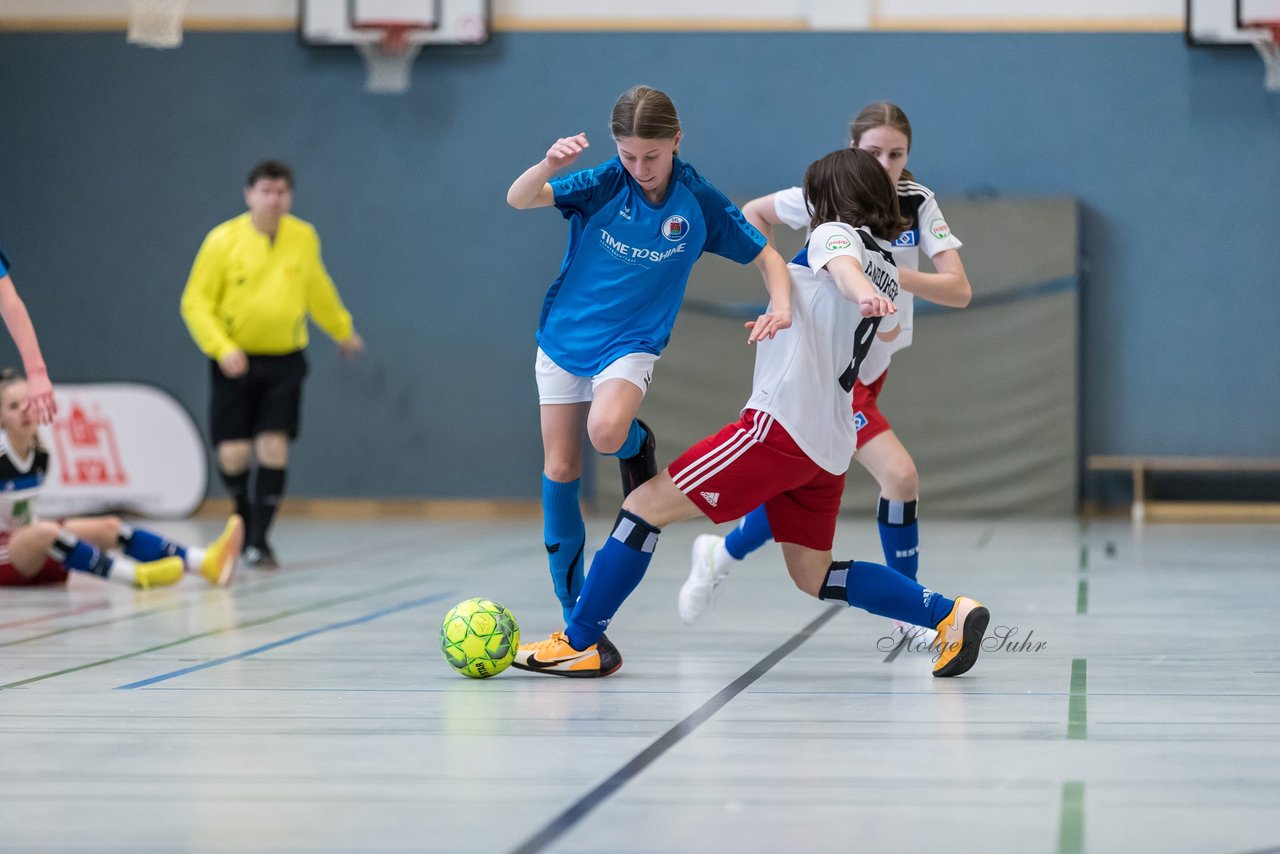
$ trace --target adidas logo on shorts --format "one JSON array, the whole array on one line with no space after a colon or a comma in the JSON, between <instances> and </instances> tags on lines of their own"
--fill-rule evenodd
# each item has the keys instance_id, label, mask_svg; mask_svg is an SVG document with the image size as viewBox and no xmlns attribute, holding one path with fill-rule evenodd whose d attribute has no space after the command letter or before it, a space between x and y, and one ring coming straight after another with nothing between
<instances>
[{"instance_id":1,"label":"adidas logo on shorts","mask_svg":"<svg viewBox=\"0 0 1280 854\"><path fill-rule=\"evenodd\" d=\"M702 498L712 507L716 507L720 496L719 492L706 492L704 491L699 493Z\"/></svg>"}]
</instances>

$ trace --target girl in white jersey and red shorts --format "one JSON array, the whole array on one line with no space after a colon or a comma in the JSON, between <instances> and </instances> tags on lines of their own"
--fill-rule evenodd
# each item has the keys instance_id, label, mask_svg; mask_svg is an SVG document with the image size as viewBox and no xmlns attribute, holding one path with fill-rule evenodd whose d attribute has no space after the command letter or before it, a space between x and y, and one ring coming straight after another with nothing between
<instances>
[{"instance_id":1,"label":"girl in white jersey and red shorts","mask_svg":"<svg viewBox=\"0 0 1280 854\"><path fill-rule=\"evenodd\" d=\"M989 618L988 610L970 597L947 598L884 565L852 561L832 562L832 545L845 477L857 440L850 413L855 378L883 317L894 313L899 280L888 242L905 228L891 182L872 154L843 148L809 166L803 188L811 207L813 230L805 249L791 264L791 326L758 344L752 395L737 421L698 443L627 497L609 538L596 554L567 627L546 640L520 645L514 666L531 672L574 677L604 677L621 667L621 654L603 635L621 604L642 580L664 525L702 515L721 523L763 505L793 581L802 591L822 599L843 601L877 614L920 625L937 626L935 676L955 676L967 671L975 662Z\"/></svg>"},{"instance_id":2,"label":"girl in white jersey and red shorts","mask_svg":"<svg viewBox=\"0 0 1280 854\"><path fill-rule=\"evenodd\" d=\"M886 565L913 579L917 578L919 542L917 519L919 480L914 461L877 406L892 355L911 344L913 331L913 294L947 307L962 308L968 304L972 291L957 249L963 244L952 234L932 193L906 170L912 137L911 125L902 110L890 102L876 102L863 109L850 125L851 147L867 151L878 160L896 188L900 210L911 226L890 243L902 290L895 302L898 309L896 325L883 324L861 366L853 393L853 418L857 433L857 461L876 478L881 490L877 518ZM694 540L690 574L678 597L679 614L686 623L692 623L709 607L718 586L728 574L732 565L776 536L762 507L755 510L726 538L703 534ZM794 187L755 199L743 207L744 213L772 244L774 227L781 224L800 231L810 228L810 212L801 187ZM930 257L937 273L919 271L921 251Z\"/></svg>"}]
</instances>

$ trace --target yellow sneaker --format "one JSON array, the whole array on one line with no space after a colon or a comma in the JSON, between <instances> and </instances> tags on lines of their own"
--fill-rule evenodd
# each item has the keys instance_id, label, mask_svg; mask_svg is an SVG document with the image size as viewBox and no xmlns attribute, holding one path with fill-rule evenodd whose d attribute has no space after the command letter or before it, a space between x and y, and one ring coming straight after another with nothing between
<instances>
[{"instance_id":1,"label":"yellow sneaker","mask_svg":"<svg viewBox=\"0 0 1280 854\"><path fill-rule=\"evenodd\" d=\"M597 643L580 652L570 645L564 632L555 632L546 640L520 645L513 663L515 667L528 671L560 676L585 678L609 676L621 666L622 660L619 652L603 634Z\"/></svg>"},{"instance_id":2,"label":"yellow sneaker","mask_svg":"<svg viewBox=\"0 0 1280 854\"><path fill-rule=\"evenodd\" d=\"M937 627L937 637L931 648L939 656L933 667L933 675L937 677L957 676L968 671L976 662L990 617L989 612L981 603L966 596L957 597L952 611Z\"/></svg>"},{"instance_id":3,"label":"yellow sneaker","mask_svg":"<svg viewBox=\"0 0 1280 854\"><path fill-rule=\"evenodd\" d=\"M182 557L172 556L149 562L135 564L135 577L134 586L141 589L149 589L155 587L168 586L178 583L182 578L185 569Z\"/></svg>"},{"instance_id":4,"label":"yellow sneaker","mask_svg":"<svg viewBox=\"0 0 1280 854\"><path fill-rule=\"evenodd\" d=\"M199 574L214 586L225 587L231 582L243 544L244 536L244 523L242 517L237 514L230 516L221 535L207 547L199 568Z\"/></svg>"}]
</instances>

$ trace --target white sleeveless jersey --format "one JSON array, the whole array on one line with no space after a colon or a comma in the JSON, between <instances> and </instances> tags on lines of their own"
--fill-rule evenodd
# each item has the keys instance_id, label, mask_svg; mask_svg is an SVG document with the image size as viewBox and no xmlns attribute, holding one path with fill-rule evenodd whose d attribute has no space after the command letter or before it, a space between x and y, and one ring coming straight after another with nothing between
<instances>
[{"instance_id":1,"label":"white sleeveless jersey","mask_svg":"<svg viewBox=\"0 0 1280 854\"><path fill-rule=\"evenodd\" d=\"M0 429L0 533L8 534L35 521L35 516L32 505L42 488L49 463L48 453L37 443L24 459L16 455L5 432Z\"/></svg>"},{"instance_id":2,"label":"white sleeveless jersey","mask_svg":"<svg viewBox=\"0 0 1280 854\"><path fill-rule=\"evenodd\" d=\"M921 248L930 258L947 249L959 249L963 243L952 235L933 194L926 186L903 178L898 182L897 189L901 214L911 222L911 227L889 245L899 268L918 271ZM862 382L869 385L879 378L888 367L893 353L910 345L913 335L913 294L904 290L896 303L898 310L896 327L892 326L887 318L861 368L859 377ZM774 199L775 212L782 223L796 230L808 230L811 216L801 186L775 192Z\"/></svg>"},{"instance_id":3,"label":"white sleeveless jersey","mask_svg":"<svg viewBox=\"0 0 1280 854\"><path fill-rule=\"evenodd\" d=\"M770 414L782 425L806 455L826 471L837 475L846 472L857 444L852 409L852 391L862 360L871 346L879 318L863 319L858 304L844 297L825 268L830 259L844 254L853 258L875 286L891 299L898 296L898 273L887 242L877 240L867 230L836 222L822 224L811 233L807 246L789 266L792 284L792 325L772 338L758 342L751 398L745 407Z\"/></svg>"}]
</instances>

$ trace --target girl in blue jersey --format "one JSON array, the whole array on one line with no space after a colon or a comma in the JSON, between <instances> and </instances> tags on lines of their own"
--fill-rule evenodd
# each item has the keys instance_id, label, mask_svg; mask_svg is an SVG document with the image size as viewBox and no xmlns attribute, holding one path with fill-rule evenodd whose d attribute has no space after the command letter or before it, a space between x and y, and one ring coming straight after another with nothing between
<instances>
[{"instance_id":1,"label":"girl in blue jersey","mask_svg":"<svg viewBox=\"0 0 1280 854\"><path fill-rule=\"evenodd\" d=\"M768 338L790 325L790 280L785 262L727 198L676 155L682 135L676 110L666 93L641 85L624 92L614 105L611 124L618 155L596 167L551 180L555 173L573 164L589 145L585 133L557 140L543 159L517 178L507 193L508 203L519 210L554 205L570 223L569 243L561 268L545 297L538 328L536 366L544 449L543 498L545 539L555 591L568 618L582 584L585 529L578 502L584 431L597 451L620 458L625 494L657 473L653 432L635 417L651 380L653 367L668 341L693 263L707 250L743 264L752 263L763 273L773 308L750 325L749 343Z\"/></svg>"}]
</instances>

